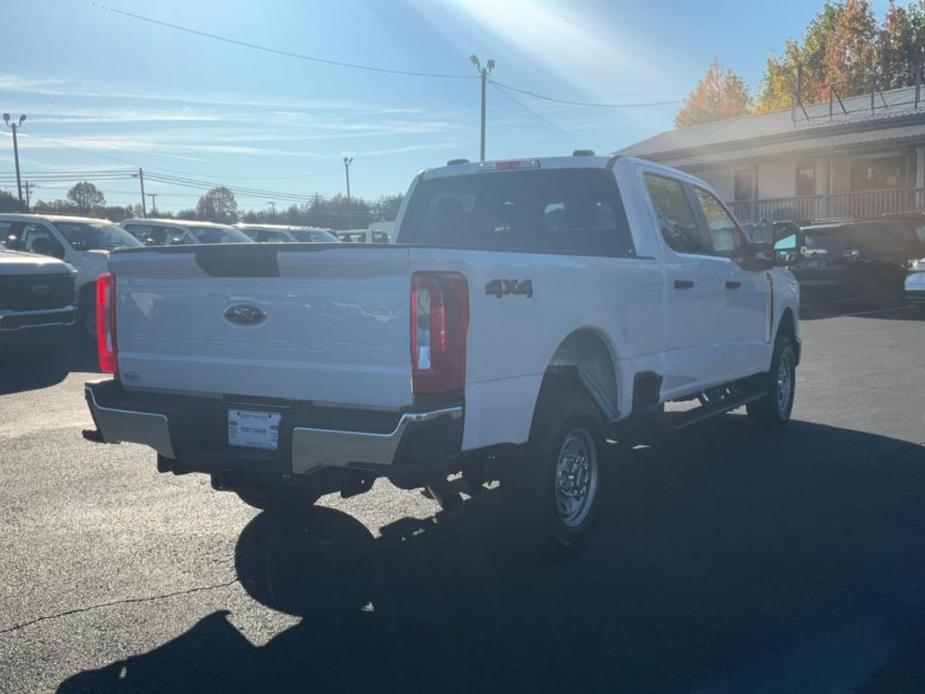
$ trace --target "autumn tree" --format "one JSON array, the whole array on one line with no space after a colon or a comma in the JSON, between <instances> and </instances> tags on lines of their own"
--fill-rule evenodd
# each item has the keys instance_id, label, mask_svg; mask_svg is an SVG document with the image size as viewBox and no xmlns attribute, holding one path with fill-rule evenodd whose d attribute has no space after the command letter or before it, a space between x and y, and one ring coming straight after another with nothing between
<instances>
[{"instance_id":1,"label":"autumn tree","mask_svg":"<svg viewBox=\"0 0 925 694\"><path fill-rule=\"evenodd\" d=\"M714 59L704 76L690 95L675 118L675 126L682 127L745 115L749 112L749 97L743 80L730 69L726 69L718 59Z\"/></svg>"},{"instance_id":2,"label":"autumn tree","mask_svg":"<svg viewBox=\"0 0 925 694\"><path fill-rule=\"evenodd\" d=\"M220 186L210 190L204 195L199 198L196 210L196 218L221 223L230 223L236 221L238 207L233 192L226 187Z\"/></svg>"},{"instance_id":3,"label":"autumn tree","mask_svg":"<svg viewBox=\"0 0 925 694\"><path fill-rule=\"evenodd\" d=\"M876 73L876 38L878 33L876 20L867 0L847 0L836 13L834 30L828 38L824 63L826 80L844 94L858 94L869 90L877 84Z\"/></svg>"},{"instance_id":4,"label":"autumn tree","mask_svg":"<svg viewBox=\"0 0 925 694\"><path fill-rule=\"evenodd\" d=\"M78 211L83 214L105 205L105 198L102 192L96 186L89 182L84 181L78 183L71 187L67 193L67 199L78 208Z\"/></svg>"},{"instance_id":5,"label":"autumn tree","mask_svg":"<svg viewBox=\"0 0 925 694\"><path fill-rule=\"evenodd\" d=\"M789 107L793 102L797 90L799 66L802 66L802 98L805 104L828 100L831 85L842 97L866 93L875 88L891 89L914 84L916 71L925 39L925 1L917 0L904 7L891 2L880 25L866 0L845 0L841 2L828 2L810 23L800 41L788 40L781 55L773 53L767 62L762 86L755 100L755 111L759 113Z\"/></svg>"}]
</instances>

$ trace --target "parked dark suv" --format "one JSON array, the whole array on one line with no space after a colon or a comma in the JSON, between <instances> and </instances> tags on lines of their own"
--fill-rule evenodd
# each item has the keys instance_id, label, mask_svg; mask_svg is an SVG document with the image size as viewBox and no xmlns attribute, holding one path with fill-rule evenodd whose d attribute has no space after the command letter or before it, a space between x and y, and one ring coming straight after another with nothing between
<instances>
[{"instance_id":1,"label":"parked dark suv","mask_svg":"<svg viewBox=\"0 0 925 694\"><path fill-rule=\"evenodd\" d=\"M844 299L861 299L877 303L897 301L903 296L903 282L911 262L925 254L925 244L920 239L912 222L905 219L880 218L872 220L855 220L813 224L782 230L774 245L778 259L794 273L806 298L829 301Z\"/></svg>"}]
</instances>

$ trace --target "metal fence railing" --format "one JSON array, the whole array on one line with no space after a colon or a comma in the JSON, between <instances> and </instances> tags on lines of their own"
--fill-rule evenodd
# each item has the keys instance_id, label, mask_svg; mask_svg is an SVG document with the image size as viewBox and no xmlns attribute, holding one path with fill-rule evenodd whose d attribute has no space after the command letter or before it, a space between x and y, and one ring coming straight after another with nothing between
<instances>
[{"instance_id":1,"label":"metal fence railing","mask_svg":"<svg viewBox=\"0 0 925 694\"><path fill-rule=\"evenodd\" d=\"M925 210L925 189L913 188L892 189L831 194L827 196L812 196L736 201L727 204L740 221L751 223L788 220L820 220L836 218L851 218L876 217L889 213Z\"/></svg>"}]
</instances>

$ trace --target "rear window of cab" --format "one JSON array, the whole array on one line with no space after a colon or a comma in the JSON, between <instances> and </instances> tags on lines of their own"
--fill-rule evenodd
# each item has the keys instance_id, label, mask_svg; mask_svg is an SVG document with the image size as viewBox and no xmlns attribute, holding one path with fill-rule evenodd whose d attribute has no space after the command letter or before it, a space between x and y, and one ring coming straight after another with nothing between
<instances>
[{"instance_id":1,"label":"rear window of cab","mask_svg":"<svg viewBox=\"0 0 925 694\"><path fill-rule=\"evenodd\" d=\"M634 257L635 252L621 196L612 172L608 169L555 169L481 172L472 174L424 179L414 189L398 235L399 243L447 246L468 249L622 257Z\"/></svg>"}]
</instances>

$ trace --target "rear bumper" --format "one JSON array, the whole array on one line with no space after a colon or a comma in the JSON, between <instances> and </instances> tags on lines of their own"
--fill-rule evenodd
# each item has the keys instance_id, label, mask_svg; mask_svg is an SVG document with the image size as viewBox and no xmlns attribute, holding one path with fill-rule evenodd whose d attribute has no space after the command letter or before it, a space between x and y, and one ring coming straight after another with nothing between
<instances>
[{"instance_id":1,"label":"rear bumper","mask_svg":"<svg viewBox=\"0 0 925 694\"><path fill-rule=\"evenodd\" d=\"M381 433L302 427L294 427L292 435L292 471L296 474L310 473L321 467L348 467L353 463L378 467L393 465L407 435L417 427L444 419L450 422L462 421L462 406L457 406L423 412L408 412L401 414L398 424L391 432Z\"/></svg>"},{"instance_id":2,"label":"rear bumper","mask_svg":"<svg viewBox=\"0 0 925 694\"><path fill-rule=\"evenodd\" d=\"M925 287L921 290L906 290L906 297L909 303L919 306L925 306Z\"/></svg>"},{"instance_id":3,"label":"rear bumper","mask_svg":"<svg viewBox=\"0 0 925 694\"><path fill-rule=\"evenodd\" d=\"M462 402L446 402L437 407L420 406L396 412L351 410L291 402L249 402L236 398L211 398L125 391L117 381L105 380L86 384L86 398L98 431L88 437L107 443L132 442L150 446L162 456L178 463L174 467L190 472L240 472L249 476L284 478L306 476L332 469L352 469L412 482L446 466L446 460L460 454L464 408ZM227 410L235 406L282 412L278 451L232 447L227 444Z\"/></svg>"}]
</instances>

